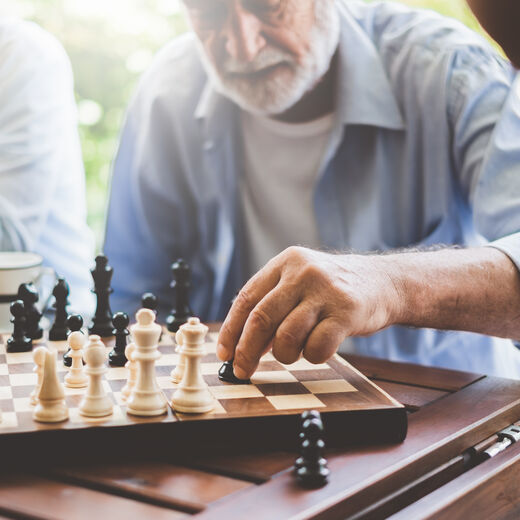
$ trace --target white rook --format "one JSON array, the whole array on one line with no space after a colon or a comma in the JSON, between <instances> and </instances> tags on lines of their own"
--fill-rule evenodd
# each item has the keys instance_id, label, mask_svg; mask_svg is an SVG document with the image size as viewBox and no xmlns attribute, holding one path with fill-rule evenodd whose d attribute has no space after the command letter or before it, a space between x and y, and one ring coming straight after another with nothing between
<instances>
[{"instance_id":1,"label":"white rook","mask_svg":"<svg viewBox=\"0 0 520 520\"><path fill-rule=\"evenodd\" d=\"M205 338L208 331L208 327L200 323L199 318L190 318L186 324L181 327L183 340L181 349L181 353L185 359L185 367L183 377L178 389L174 392L171 405L177 411L185 413L204 413L212 410L215 404L214 399L207 385L202 376L201 369L201 359L206 354L206 350L204 346Z\"/></svg>"},{"instance_id":2,"label":"white rook","mask_svg":"<svg viewBox=\"0 0 520 520\"><path fill-rule=\"evenodd\" d=\"M136 315L137 323L131 327L131 332L136 348L132 358L138 363L138 374L137 381L127 401L127 412L133 415L142 416L154 416L161 415L167 412L167 402L157 383L155 373L155 363L161 356L158 350L158 343L162 330L160 326L155 323L155 313L149 309L140 309Z\"/></svg>"}]
</instances>

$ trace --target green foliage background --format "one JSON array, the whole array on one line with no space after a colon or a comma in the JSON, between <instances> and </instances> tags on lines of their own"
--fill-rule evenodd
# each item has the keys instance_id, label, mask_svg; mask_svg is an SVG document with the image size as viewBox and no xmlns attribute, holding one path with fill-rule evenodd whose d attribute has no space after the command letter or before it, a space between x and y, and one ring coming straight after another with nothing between
<instances>
[{"instance_id":1,"label":"green foliage background","mask_svg":"<svg viewBox=\"0 0 520 520\"><path fill-rule=\"evenodd\" d=\"M100 245L102 238L111 164L117 148L118 135L124 118L125 108L133 92L139 77L147 67L155 52L169 40L187 29L182 7L179 0L0 0L0 16L11 15L33 20L58 37L64 45L71 59L76 79L76 90L80 119L80 129L87 182L89 218L89 224L93 229ZM446 15L455 17L478 31L479 27L463 0L401 0L406 4L434 9Z\"/></svg>"}]
</instances>

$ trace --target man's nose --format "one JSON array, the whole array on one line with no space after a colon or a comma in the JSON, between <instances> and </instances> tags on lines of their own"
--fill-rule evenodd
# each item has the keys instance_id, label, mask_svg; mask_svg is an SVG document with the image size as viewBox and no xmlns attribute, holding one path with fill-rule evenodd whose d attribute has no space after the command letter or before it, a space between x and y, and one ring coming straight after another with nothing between
<instances>
[{"instance_id":1,"label":"man's nose","mask_svg":"<svg viewBox=\"0 0 520 520\"><path fill-rule=\"evenodd\" d=\"M252 13L247 11L241 6L235 4L230 11L226 31L226 50L230 57L242 61L249 62L253 61L260 51L266 44L265 40L261 33L262 25L261 21Z\"/></svg>"}]
</instances>

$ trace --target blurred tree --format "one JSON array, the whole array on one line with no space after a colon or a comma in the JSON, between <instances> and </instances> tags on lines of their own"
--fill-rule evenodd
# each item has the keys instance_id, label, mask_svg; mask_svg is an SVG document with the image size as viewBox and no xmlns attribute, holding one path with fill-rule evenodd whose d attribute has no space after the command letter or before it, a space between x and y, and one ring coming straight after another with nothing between
<instances>
[{"instance_id":1,"label":"blurred tree","mask_svg":"<svg viewBox=\"0 0 520 520\"><path fill-rule=\"evenodd\" d=\"M75 76L81 135L87 182L89 218L89 223L96 234L99 247L102 240L109 178L111 163L116 151L119 131L123 120L125 108L134 90L138 78L147 67L156 51L169 40L188 29L179 0L0 0L0 16L11 15L33 20L57 36L64 45L72 61ZM463 0L400 0L411 6L432 8L444 14L458 18L473 28L478 29L478 25Z\"/></svg>"}]
</instances>

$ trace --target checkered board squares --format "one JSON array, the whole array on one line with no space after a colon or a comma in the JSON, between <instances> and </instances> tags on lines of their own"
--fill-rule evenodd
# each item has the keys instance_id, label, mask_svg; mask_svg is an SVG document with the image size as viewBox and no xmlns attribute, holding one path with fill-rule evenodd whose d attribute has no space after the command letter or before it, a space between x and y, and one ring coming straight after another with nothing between
<instances>
[{"instance_id":1,"label":"checkered board squares","mask_svg":"<svg viewBox=\"0 0 520 520\"><path fill-rule=\"evenodd\" d=\"M173 423L185 421L210 421L219 419L274 416L296 414L308 409L317 409L321 412L347 412L351 410L371 410L403 407L337 355L325 364L314 365L303 358L290 365L282 365L269 353L263 357L249 384L234 385L220 381L217 374L221 364L216 355L216 333L210 333L207 338L206 352L201 365L202 375L215 399L215 407L210 413L193 415L175 413L170 407L164 416L149 418L135 417L127 414L121 391L126 383L127 373L126 368L108 368L103 384L114 404L113 414L105 418L85 418L79 414L79 405L85 390L65 388L66 402L69 409L69 420L58 424L40 424L32 419L33 408L28 400L36 382L32 353L5 353L5 336L0 336L0 409L3 413L0 425L0 441L4 433L30 432L53 429L79 429L94 426L128 426L143 423ZM177 386L171 379L170 374L179 359L172 337L165 330L159 348L161 357L156 364L157 382L169 402ZM42 343L58 353L58 376L62 382L67 370L61 361L66 346L64 342ZM111 350L112 342L107 341L107 353Z\"/></svg>"}]
</instances>

